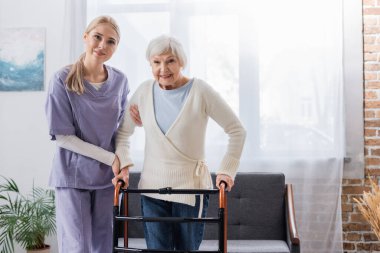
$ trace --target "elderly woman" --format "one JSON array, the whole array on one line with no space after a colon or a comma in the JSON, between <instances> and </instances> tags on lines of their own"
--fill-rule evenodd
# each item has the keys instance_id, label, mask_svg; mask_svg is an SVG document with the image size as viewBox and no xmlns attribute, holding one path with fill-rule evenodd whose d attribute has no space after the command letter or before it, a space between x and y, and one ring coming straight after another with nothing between
<instances>
[{"instance_id":1,"label":"elderly woman","mask_svg":"<svg viewBox=\"0 0 380 253\"><path fill-rule=\"evenodd\" d=\"M173 37L162 35L152 40L147 48L146 57L150 64L154 80L148 80L142 83L131 98L129 105L130 115L126 115L118 131L116 141L116 154L120 160L121 172L113 180L114 185L121 178L128 186L128 172L133 164L129 150L129 137L133 134L136 124L134 118L140 118L146 135L144 164L139 185L140 189L156 189L170 186L174 189L208 189L213 187L209 171L205 163L205 136L207 124L209 117L216 121L224 130L229 137L228 147L217 173L216 186L222 180L226 182L228 191L233 185L245 139L245 131L241 123L230 107L211 86L201 79L185 77L181 71L186 65L186 56L180 42ZM146 222L144 226L145 237L148 249L175 250L197 250L202 242L204 227L204 223L168 223ZM150 217L164 216L185 217L204 217L208 204L208 195L169 195L145 194L141 196L142 215Z\"/></svg>"}]
</instances>

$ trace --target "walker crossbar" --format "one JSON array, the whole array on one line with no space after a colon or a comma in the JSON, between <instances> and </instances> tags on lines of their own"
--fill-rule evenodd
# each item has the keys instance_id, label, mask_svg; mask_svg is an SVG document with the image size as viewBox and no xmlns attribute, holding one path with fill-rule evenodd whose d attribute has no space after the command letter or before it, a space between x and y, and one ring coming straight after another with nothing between
<instances>
[{"instance_id":1,"label":"walker crossbar","mask_svg":"<svg viewBox=\"0 0 380 253\"><path fill-rule=\"evenodd\" d=\"M144 249L128 248L116 247L115 249L117 253L118 251L125 252L146 252L163 253L221 253L221 251L220 250L214 251L192 251L174 250L160 250L148 249Z\"/></svg>"},{"instance_id":2,"label":"walker crossbar","mask_svg":"<svg viewBox=\"0 0 380 253\"><path fill-rule=\"evenodd\" d=\"M123 216L116 216L115 219L119 221L124 221L128 220L132 221L153 222L170 222L174 223L183 222L183 223L190 222L198 222L213 223L217 223L221 221L221 219L219 218L203 218L183 217L152 217L132 216L127 216L129 217Z\"/></svg>"},{"instance_id":3,"label":"walker crossbar","mask_svg":"<svg viewBox=\"0 0 380 253\"><path fill-rule=\"evenodd\" d=\"M115 187L114 196L113 239L113 252L146 252L179 253L227 253L227 211L226 184L223 180L220 184L220 189L213 189L209 190L199 189L173 189L169 187L158 189L121 189L125 182L119 181ZM127 225L128 221L151 222L167 222L174 223L195 222L218 223L219 231L219 249L215 251L202 251L162 250L146 249L128 248L128 229ZM128 216L128 193L147 193L170 194L214 194L219 193L219 208L218 217L195 218L191 217L152 217ZM116 226L117 222L124 222L124 247L118 247L118 239L116 231ZM120 214L119 201L119 195L121 192L123 196L124 210L123 216Z\"/></svg>"},{"instance_id":4,"label":"walker crossbar","mask_svg":"<svg viewBox=\"0 0 380 253\"><path fill-rule=\"evenodd\" d=\"M164 187L166 188L154 189L129 189L131 188L123 189L120 190L124 193L149 193L168 194L215 194L219 193L219 189L173 189L170 187Z\"/></svg>"}]
</instances>

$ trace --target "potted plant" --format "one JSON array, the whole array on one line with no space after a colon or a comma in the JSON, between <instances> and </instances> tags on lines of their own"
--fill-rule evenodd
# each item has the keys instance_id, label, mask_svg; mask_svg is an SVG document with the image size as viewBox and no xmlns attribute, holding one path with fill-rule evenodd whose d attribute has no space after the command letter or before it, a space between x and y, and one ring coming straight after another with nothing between
<instances>
[{"instance_id":1,"label":"potted plant","mask_svg":"<svg viewBox=\"0 0 380 253\"><path fill-rule=\"evenodd\" d=\"M26 196L20 193L19 189L15 181L1 176L0 179L0 253L14 253L14 242L19 244L30 253L42 252L46 253L50 252L50 246L45 244L45 237L49 235L55 234L56 230L55 217L55 202L54 191L48 190L33 186L31 193Z\"/></svg>"}]
</instances>

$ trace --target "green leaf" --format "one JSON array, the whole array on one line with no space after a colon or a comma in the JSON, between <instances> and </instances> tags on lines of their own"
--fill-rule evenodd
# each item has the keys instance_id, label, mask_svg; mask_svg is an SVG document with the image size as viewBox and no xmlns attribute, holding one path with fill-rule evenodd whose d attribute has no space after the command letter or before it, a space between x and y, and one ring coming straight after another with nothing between
<instances>
[{"instance_id":1,"label":"green leaf","mask_svg":"<svg viewBox=\"0 0 380 253\"><path fill-rule=\"evenodd\" d=\"M14 247L12 235L13 234L12 231L10 231L4 230L3 226L0 230L1 231L0 236L0 253L13 253L14 251Z\"/></svg>"},{"instance_id":2,"label":"green leaf","mask_svg":"<svg viewBox=\"0 0 380 253\"><path fill-rule=\"evenodd\" d=\"M9 179L3 176L0 176L2 178L7 182L4 184L0 184L0 192L5 192L9 191L10 192L14 192L19 193L19 190L17 185L13 179Z\"/></svg>"}]
</instances>

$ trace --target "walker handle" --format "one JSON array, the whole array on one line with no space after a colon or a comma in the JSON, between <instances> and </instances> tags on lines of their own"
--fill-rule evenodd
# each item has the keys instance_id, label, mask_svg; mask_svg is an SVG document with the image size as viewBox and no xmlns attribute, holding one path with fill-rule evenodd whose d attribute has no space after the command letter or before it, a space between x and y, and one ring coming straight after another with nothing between
<instances>
[{"instance_id":1,"label":"walker handle","mask_svg":"<svg viewBox=\"0 0 380 253\"><path fill-rule=\"evenodd\" d=\"M223 183L223 188L226 189L228 185L226 181L222 180L219 182L219 185L222 189L222 185Z\"/></svg>"},{"instance_id":2,"label":"walker handle","mask_svg":"<svg viewBox=\"0 0 380 253\"><path fill-rule=\"evenodd\" d=\"M125 184L125 182L121 180L120 179L117 183L116 187L115 185L114 196L114 207L118 207L119 205L119 196L120 190Z\"/></svg>"}]
</instances>

